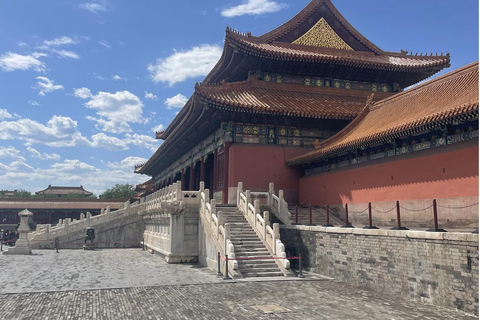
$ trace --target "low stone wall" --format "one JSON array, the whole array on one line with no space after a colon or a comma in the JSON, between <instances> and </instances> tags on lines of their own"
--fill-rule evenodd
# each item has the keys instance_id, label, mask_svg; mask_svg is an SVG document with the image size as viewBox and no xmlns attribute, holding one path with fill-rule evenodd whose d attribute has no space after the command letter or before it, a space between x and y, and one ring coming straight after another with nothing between
<instances>
[{"instance_id":1,"label":"low stone wall","mask_svg":"<svg viewBox=\"0 0 480 320\"><path fill-rule=\"evenodd\" d=\"M290 253L302 253L306 267L313 272L336 278L341 281L347 281L419 300L437 305L454 308L478 315L478 277L479 273L478 234L458 233L440 233L417 231L402 231L315 227L299 226L282 226L281 237Z\"/></svg>"}]
</instances>

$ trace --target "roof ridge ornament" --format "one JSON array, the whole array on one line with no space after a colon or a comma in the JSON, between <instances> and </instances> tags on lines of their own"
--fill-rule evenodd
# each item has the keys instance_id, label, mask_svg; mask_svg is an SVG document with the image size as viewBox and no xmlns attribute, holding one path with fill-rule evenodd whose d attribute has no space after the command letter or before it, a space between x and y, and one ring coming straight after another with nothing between
<instances>
[{"instance_id":1,"label":"roof ridge ornament","mask_svg":"<svg viewBox=\"0 0 480 320\"><path fill-rule=\"evenodd\" d=\"M370 93L372 94L367 98L366 103L366 108L369 108L367 109L372 110L372 108L375 102L374 99L375 96L374 93Z\"/></svg>"}]
</instances>

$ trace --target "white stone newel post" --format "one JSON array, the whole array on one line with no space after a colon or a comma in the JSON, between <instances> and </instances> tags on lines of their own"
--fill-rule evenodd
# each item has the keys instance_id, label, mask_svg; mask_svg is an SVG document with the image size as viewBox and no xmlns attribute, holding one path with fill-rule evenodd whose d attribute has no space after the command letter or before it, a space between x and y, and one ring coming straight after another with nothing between
<instances>
[{"instance_id":1,"label":"white stone newel post","mask_svg":"<svg viewBox=\"0 0 480 320\"><path fill-rule=\"evenodd\" d=\"M237 208L240 204L240 195L243 191L243 182L238 182L237 195Z\"/></svg>"},{"instance_id":2,"label":"white stone newel post","mask_svg":"<svg viewBox=\"0 0 480 320\"><path fill-rule=\"evenodd\" d=\"M254 227L256 227L257 217L256 219L256 214L259 213L260 213L260 207L259 200L254 200L254 213L253 217L254 221Z\"/></svg>"},{"instance_id":3,"label":"white stone newel post","mask_svg":"<svg viewBox=\"0 0 480 320\"><path fill-rule=\"evenodd\" d=\"M49 240L50 234L51 224L46 224L45 227L45 239L48 240Z\"/></svg>"},{"instance_id":4,"label":"white stone newel post","mask_svg":"<svg viewBox=\"0 0 480 320\"><path fill-rule=\"evenodd\" d=\"M57 225L58 227L62 226L63 222L63 219L59 219Z\"/></svg>"},{"instance_id":5,"label":"white stone newel post","mask_svg":"<svg viewBox=\"0 0 480 320\"><path fill-rule=\"evenodd\" d=\"M85 223L85 228L87 228L91 226L91 213L89 212L87 212Z\"/></svg>"},{"instance_id":6,"label":"white stone newel post","mask_svg":"<svg viewBox=\"0 0 480 320\"><path fill-rule=\"evenodd\" d=\"M263 228L265 229L263 231L264 235L265 240L267 236L267 225L268 227L270 223L269 220L270 220L269 215L269 211L264 211L263 216L264 220L264 224Z\"/></svg>"},{"instance_id":7,"label":"white stone newel post","mask_svg":"<svg viewBox=\"0 0 480 320\"><path fill-rule=\"evenodd\" d=\"M209 192L210 193L209 189L205 189L204 192L205 197L204 201L202 205L202 210L204 215L206 211L206 202L207 204L210 200L210 196Z\"/></svg>"},{"instance_id":8,"label":"white stone newel post","mask_svg":"<svg viewBox=\"0 0 480 320\"><path fill-rule=\"evenodd\" d=\"M277 248L276 242L277 244L277 239L280 239L280 232L279 223L274 223L273 226L273 248L274 254L275 256L277 254L276 250L277 250L276 246Z\"/></svg>"},{"instance_id":9,"label":"white stone newel post","mask_svg":"<svg viewBox=\"0 0 480 320\"><path fill-rule=\"evenodd\" d=\"M181 182L177 182L176 184L176 188L175 192L176 196L176 201L178 201L182 200L182 195Z\"/></svg>"},{"instance_id":10,"label":"white stone newel post","mask_svg":"<svg viewBox=\"0 0 480 320\"><path fill-rule=\"evenodd\" d=\"M211 214L217 214L216 207L216 201L217 200L213 199L211 201Z\"/></svg>"},{"instance_id":11,"label":"white stone newel post","mask_svg":"<svg viewBox=\"0 0 480 320\"><path fill-rule=\"evenodd\" d=\"M81 213L80 216L80 221L86 220L85 219L85 213Z\"/></svg>"},{"instance_id":12,"label":"white stone newel post","mask_svg":"<svg viewBox=\"0 0 480 320\"><path fill-rule=\"evenodd\" d=\"M282 215L283 213L283 208L284 196L284 192L283 190L279 190L279 198L278 209L279 215Z\"/></svg>"},{"instance_id":13,"label":"white stone newel post","mask_svg":"<svg viewBox=\"0 0 480 320\"><path fill-rule=\"evenodd\" d=\"M228 254L228 247L227 240L231 239L230 238L231 229L230 228L230 223L226 223L225 226L225 244L224 242L225 253L223 254Z\"/></svg>"},{"instance_id":14,"label":"white stone newel post","mask_svg":"<svg viewBox=\"0 0 480 320\"><path fill-rule=\"evenodd\" d=\"M272 204L273 197L272 196L275 192L274 187L274 183L269 183L269 189L268 200L268 204L271 208Z\"/></svg>"},{"instance_id":15,"label":"white stone newel post","mask_svg":"<svg viewBox=\"0 0 480 320\"><path fill-rule=\"evenodd\" d=\"M247 190L246 193L245 211L244 211L247 216L248 216L248 204L250 203L251 199L251 197L250 190Z\"/></svg>"},{"instance_id":16,"label":"white stone newel post","mask_svg":"<svg viewBox=\"0 0 480 320\"><path fill-rule=\"evenodd\" d=\"M71 218L68 218L64 220L64 234L68 234L69 232L71 220Z\"/></svg>"},{"instance_id":17,"label":"white stone newel post","mask_svg":"<svg viewBox=\"0 0 480 320\"><path fill-rule=\"evenodd\" d=\"M217 240L219 236L220 226L223 225L224 221L224 218L223 211L218 211L217 220L216 232L217 238Z\"/></svg>"},{"instance_id":18,"label":"white stone newel post","mask_svg":"<svg viewBox=\"0 0 480 320\"><path fill-rule=\"evenodd\" d=\"M200 185L198 186L200 186L200 190L199 191L201 192L205 190L205 185L204 181L200 181Z\"/></svg>"}]
</instances>

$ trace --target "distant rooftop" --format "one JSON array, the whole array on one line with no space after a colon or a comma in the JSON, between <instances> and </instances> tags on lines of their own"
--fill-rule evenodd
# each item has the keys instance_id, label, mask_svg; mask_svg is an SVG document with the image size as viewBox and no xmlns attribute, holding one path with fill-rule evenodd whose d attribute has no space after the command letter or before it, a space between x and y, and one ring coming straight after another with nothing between
<instances>
[{"instance_id":1,"label":"distant rooftop","mask_svg":"<svg viewBox=\"0 0 480 320\"><path fill-rule=\"evenodd\" d=\"M59 186L55 186L49 185L46 189L36 192L35 193L35 194L40 195L56 195L60 197L73 194L78 195L83 195L86 197L93 195L93 193L88 191L83 188L83 186L77 187Z\"/></svg>"}]
</instances>

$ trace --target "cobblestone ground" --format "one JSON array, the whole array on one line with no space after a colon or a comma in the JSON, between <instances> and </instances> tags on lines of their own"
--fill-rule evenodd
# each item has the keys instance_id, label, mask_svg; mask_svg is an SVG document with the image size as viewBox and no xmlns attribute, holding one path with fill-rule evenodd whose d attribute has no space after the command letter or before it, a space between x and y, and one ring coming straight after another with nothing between
<instances>
[{"instance_id":1,"label":"cobblestone ground","mask_svg":"<svg viewBox=\"0 0 480 320\"><path fill-rule=\"evenodd\" d=\"M0 257L0 263L17 261L9 270L17 277L24 273L30 274L19 279L0 273L1 284L7 284L7 290L2 286L0 297L0 319L143 319L339 319L477 319L457 311L414 302L403 298L380 293L331 280L241 282L225 282L216 277L214 272L201 268L194 268L188 265L168 265L159 257L137 250L106 250L97 252L91 266L99 281L92 290L93 276L84 279L80 274L72 280L69 269L75 274L77 269L73 266L85 252L64 250L61 254L55 255L49 251L39 251L44 259L35 260L35 256ZM37 281L35 277L44 272L44 268L52 267L55 262L47 263L47 259L57 259L62 254L64 260L55 268L51 269L52 277L47 280ZM257 308L266 305L274 305L288 309L281 313L267 314ZM49 282L58 283L46 286L49 292L36 292ZM12 290L12 282L20 286L22 290ZM46 264L39 271L37 263L42 261ZM75 289L68 285L69 281L75 281ZM135 266L125 261L136 260ZM121 276L111 274L122 271ZM130 279L123 282L121 277Z\"/></svg>"}]
</instances>

